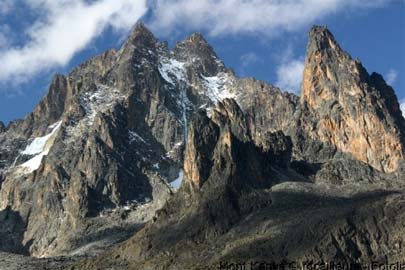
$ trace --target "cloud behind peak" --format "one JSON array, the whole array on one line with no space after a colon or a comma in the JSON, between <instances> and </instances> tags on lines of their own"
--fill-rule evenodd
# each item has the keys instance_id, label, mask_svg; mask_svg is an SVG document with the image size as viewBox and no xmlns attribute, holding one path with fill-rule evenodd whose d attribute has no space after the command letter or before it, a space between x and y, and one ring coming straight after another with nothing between
<instances>
[{"instance_id":1,"label":"cloud behind peak","mask_svg":"<svg viewBox=\"0 0 405 270\"><path fill-rule=\"evenodd\" d=\"M378 7L390 1L388 0L358 0L356 1L348 0L253 0L248 1L244 0L152 0L150 3L153 15L150 23L153 29L162 33L169 33L178 28L185 28L188 30L205 30L214 36L226 34L243 34L259 33L268 36L276 35L279 31L288 31L300 29L307 26L316 20L329 15L351 9Z\"/></svg>"},{"instance_id":2,"label":"cloud behind peak","mask_svg":"<svg viewBox=\"0 0 405 270\"><path fill-rule=\"evenodd\" d=\"M101 34L108 26L118 31L127 30L147 11L146 0L102 0L89 2L84 0L66 0L62 1L44 0L26 0L27 6L33 10L41 13L41 16L26 31L28 34L28 38L22 47L7 47L3 46L0 50L0 82L17 81L23 81L40 72L54 67L67 65L74 55L78 52L86 48L94 38Z\"/></svg>"},{"instance_id":3,"label":"cloud behind peak","mask_svg":"<svg viewBox=\"0 0 405 270\"><path fill-rule=\"evenodd\" d=\"M31 10L38 15L32 24L22 31L26 34L21 46L13 46L12 38L5 31L6 27L0 27L0 84L11 82L16 83L30 79L39 73L68 65L70 61L76 54L89 46L93 40L109 27L117 31L127 32L145 13L146 24L161 37L167 37L178 31L201 31L206 32L213 36L220 36L243 34L260 34L267 38L271 38L283 31L293 31L305 28L316 20L332 14L346 10L368 8L383 5L391 0L282 0L140 0L21 0L17 1L1 0L0 9L0 15L14 12L18 7L18 3L23 3Z\"/></svg>"}]
</instances>

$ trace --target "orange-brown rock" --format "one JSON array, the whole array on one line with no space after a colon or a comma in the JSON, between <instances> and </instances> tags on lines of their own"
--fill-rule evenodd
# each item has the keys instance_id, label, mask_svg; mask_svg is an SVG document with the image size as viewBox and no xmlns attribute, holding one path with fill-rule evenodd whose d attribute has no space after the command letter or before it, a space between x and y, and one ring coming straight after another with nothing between
<instances>
[{"instance_id":1,"label":"orange-brown rock","mask_svg":"<svg viewBox=\"0 0 405 270\"><path fill-rule=\"evenodd\" d=\"M375 73L369 75L359 61L351 58L349 54L342 50L331 33L324 27L315 27L310 31L302 88L301 105L307 116L306 123L303 127L310 139L320 141L334 147L339 151L349 154L356 159L367 163L380 171L391 172L396 170L400 161L404 159L404 142L405 126L396 97L392 88L384 82L381 76Z\"/></svg>"}]
</instances>

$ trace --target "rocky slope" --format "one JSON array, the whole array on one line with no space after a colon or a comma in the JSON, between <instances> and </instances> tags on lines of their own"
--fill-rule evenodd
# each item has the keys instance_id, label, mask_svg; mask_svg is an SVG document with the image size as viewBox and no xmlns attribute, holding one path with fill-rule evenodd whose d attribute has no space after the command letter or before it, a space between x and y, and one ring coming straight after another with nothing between
<instances>
[{"instance_id":1,"label":"rocky slope","mask_svg":"<svg viewBox=\"0 0 405 270\"><path fill-rule=\"evenodd\" d=\"M405 179L404 152L405 121L402 116L393 89L377 74L369 75L359 62L342 50L330 32L325 27L315 27L310 31L301 97L286 93L267 83L250 78L239 78L223 64L212 48L199 33L193 34L170 50L165 42L159 42L143 24L138 24L120 50L110 50L83 63L67 75L56 75L46 95L31 114L6 126L0 124L0 251L11 252L41 257L82 255L91 256L110 250L99 258L75 262L76 269L204 269L208 266L215 268L220 261L281 259L301 261L322 259L327 260L337 259L353 262L403 258L403 192ZM34 263L45 265L53 261L42 260ZM114 248L107 248L131 237ZM55 263L55 267L63 264L63 260Z\"/></svg>"},{"instance_id":2,"label":"rocky slope","mask_svg":"<svg viewBox=\"0 0 405 270\"><path fill-rule=\"evenodd\" d=\"M263 269L265 263L290 263L303 264L323 262L370 264L374 262L382 263L395 262L404 258L405 250L402 246L404 231L402 226L405 221L403 211L405 195L402 188L386 188L366 186L366 190L356 189L349 185L338 186L324 185L308 182L291 167L292 141L281 132L268 133L260 145L255 144L247 124L247 117L233 100L223 100L213 111L210 118L203 112L197 113L190 126L184 166L185 178L180 189L142 230L131 238L95 260L83 260L69 265L75 269L217 269L221 266L243 264L256 267L244 269Z\"/></svg>"}]
</instances>

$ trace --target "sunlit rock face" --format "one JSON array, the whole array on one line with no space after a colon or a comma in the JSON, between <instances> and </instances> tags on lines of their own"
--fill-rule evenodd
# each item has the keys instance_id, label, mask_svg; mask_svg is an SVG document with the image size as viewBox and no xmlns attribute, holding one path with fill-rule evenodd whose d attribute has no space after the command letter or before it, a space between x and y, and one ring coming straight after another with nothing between
<instances>
[{"instance_id":1,"label":"sunlit rock face","mask_svg":"<svg viewBox=\"0 0 405 270\"><path fill-rule=\"evenodd\" d=\"M367 163L380 171L391 172L397 170L399 161L404 158L404 143L405 125L398 102L392 88L386 84L382 77L374 72L370 76L358 60L352 59L350 55L343 51L331 33L324 27L314 27L310 32L306 58L301 98L302 113L307 115L303 127L309 138L323 142L333 146L338 150L350 154L356 159Z\"/></svg>"}]
</instances>

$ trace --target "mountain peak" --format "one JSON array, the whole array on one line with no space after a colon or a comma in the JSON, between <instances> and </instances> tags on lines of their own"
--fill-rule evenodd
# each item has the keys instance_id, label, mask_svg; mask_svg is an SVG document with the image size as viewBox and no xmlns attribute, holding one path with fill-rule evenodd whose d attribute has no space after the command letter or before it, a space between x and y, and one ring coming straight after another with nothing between
<instances>
[{"instance_id":1,"label":"mountain peak","mask_svg":"<svg viewBox=\"0 0 405 270\"><path fill-rule=\"evenodd\" d=\"M326 26L315 26L317 25L313 26L308 35L309 39L308 46L308 50L311 51L315 51L331 49L334 50L341 51L341 49L335 38L331 32L330 32Z\"/></svg>"},{"instance_id":2,"label":"mountain peak","mask_svg":"<svg viewBox=\"0 0 405 270\"><path fill-rule=\"evenodd\" d=\"M212 47L203 36L200 32L196 32L185 39L177 43L174 49L174 52L178 58L184 61L193 60L196 70L205 76L215 76L219 72L225 70L225 66L220 60Z\"/></svg>"},{"instance_id":3,"label":"mountain peak","mask_svg":"<svg viewBox=\"0 0 405 270\"><path fill-rule=\"evenodd\" d=\"M157 42L157 40L153 33L147 28L143 22L137 22L134 27L132 32L128 40L129 41L132 43L148 43L153 42L153 43Z\"/></svg>"},{"instance_id":4,"label":"mountain peak","mask_svg":"<svg viewBox=\"0 0 405 270\"><path fill-rule=\"evenodd\" d=\"M207 40L206 40L202 34L203 33L197 32L194 33L190 35L190 36L186 38L186 41L197 44L208 44Z\"/></svg>"},{"instance_id":5,"label":"mountain peak","mask_svg":"<svg viewBox=\"0 0 405 270\"><path fill-rule=\"evenodd\" d=\"M328 35L332 36L331 32L328 30L327 26L314 25L309 32L309 36L327 35Z\"/></svg>"},{"instance_id":6,"label":"mountain peak","mask_svg":"<svg viewBox=\"0 0 405 270\"><path fill-rule=\"evenodd\" d=\"M136 23L134 27L133 31L143 32L147 32L151 33L151 32L142 21L140 21Z\"/></svg>"},{"instance_id":7,"label":"mountain peak","mask_svg":"<svg viewBox=\"0 0 405 270\"><path fill-rule=\"evenodd\" d=\"M127 70L129 67L125 65L131 65L131 62L136 54L136 52L142 52L140 51L146 52L150 50L155 50L156 46L159 41L158 40L151 31L147 28L143 22L139 22L135 24L131 33L123 45L118 53L119 57L118 58L121 64L124 64L123 70L118 74L125 74L124 70Z\"/></svg>"},{"instance_id":8,"label":"mountain peak","mask_svg":"<svg viewBox=\"0 0 405 270\"><path fill-rule=\"evenodd\" d=\"M195 32L182 41L178 42L176 46L175 50L182 51L186 50L189 53L197 55L204 54L216 55L212 47L211 46L203 36L200 32Z\"/></svg>"}]
</instances>

